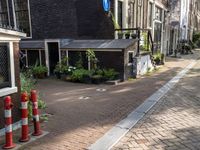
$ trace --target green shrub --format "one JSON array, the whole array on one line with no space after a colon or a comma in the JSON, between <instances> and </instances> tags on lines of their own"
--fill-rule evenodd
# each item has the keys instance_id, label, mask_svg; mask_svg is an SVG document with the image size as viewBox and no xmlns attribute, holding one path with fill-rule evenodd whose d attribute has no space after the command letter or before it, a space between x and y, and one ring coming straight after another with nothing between
<instances>
[{"instance_id":1,"label":"green shrub","mask_svg":"<svg viewBox=\"0 0 200 150\"><path fill-rule=\"evenodd\" d=\"M73 71L71 76L71 80L77 82L84 82L84 78L86 78L91 77L92 73L91 75L91 71L84 69L78 69L74 71Z\"/></svg>"},{"instance_id":2,"label":"green shrub","mask_svg":"<svg viewBox=\"0 0 200 150\"><path fill-rule=\"evenodd\" d=\"M26 73L21 73L20 76L21 88L21 92L27 92L28 95L30 95L31 90L35 89L36 81L28 75L30 74L28 73L24 72ZM38 95L38 108L41 109L45 109L46 107L46 103L41 99L40 95ZM28 101L28 115L30 120L32 117L32 104L29 98Z\"/></svg>"},{"instance_id":3,"label":"green shrub","mask_svg":"<svg viewBox=\"0 0 200 150\"><path fill-rule=\"evenodd\" d=\"M119 74L118 72L117 72L113 69L103 69L103 76L105 79L106 80L113 80L117 78Z\"/></svg>"},{"instance_id":4,"label":"green shrub","mask_svg":"<svg viewBox=\"0 0 200 150\"><path fill-rule=\"evenodd\" d=\"M38 66L34 66L32 67L32 71L33 75L43 74L48 72L48 68L45 66L40 65Z\"/></svg>"}]
</instances>

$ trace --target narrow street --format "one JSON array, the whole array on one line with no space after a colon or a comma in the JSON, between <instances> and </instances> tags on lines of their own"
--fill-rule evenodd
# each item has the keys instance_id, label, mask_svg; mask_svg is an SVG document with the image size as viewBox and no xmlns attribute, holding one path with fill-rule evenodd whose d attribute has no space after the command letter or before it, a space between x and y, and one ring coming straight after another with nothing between
<instances>
[{"instance_id":1,"label":"narrow street","mask_svg":"<svg viewBox=\"0 0 200 150\"><path fill-rule=\"evenodd\" d=\"M188 55L183 59L169 58L166 63L166 65L157 72L149 76L146 76L140 79L123 83L117 86L105 85L94 85L76 84L49 79L45 80L39 81L38 88L42 94L42 96L47 103L48 107L46 111L47 113L51 114L48 122L42 125L44 130L50 132L47 136L20 149L43 150L50 149L55 150L68 150L85 149L88 147L101 137L117 123L128 115L132 111L142 104L145 100L177 74L181 70L190 64L191 60L195 59L199 57L199 53L198 51L193 55ZM198 82L196 82L199 75L195 72L199 72L198 67L193 70L194 77L192 78L186 78L188 83L196 83L196 92L197 90ZM116 149L130 148L124 145L129 144L123 139L116 147ZM172 115L176 112L176 107L170 111ZM164 107L171 107L171 103L170 103ZM98 89L104 89L107 91L98 91ZM177 119L172 116L171 117L172 121ZM176 89L184 93L181 89L177 88ZM146 141L141 139L140 142L144 142ZM197 106L195 102L190 102ZM186 106L189 104L179 104ZM193 93L191 93L185 95L188 96ZM154 123L159 125L159 122ZM173 102L176 104L180 102ZM162 119L160 124L162 125ZM173 126L176 123L172 123ZM168 126L167 122L165 125ZM196 80L192 79L196 78ZM179 124L185 123L183 122Z\"/></svg>"},{"instance_id":2,"label":"narrow street","mask_svg":"<svg viewBox=\"0 0 200 150\"><path fill-rule=\"evenodd\" d=\"M114 150L159 150L157 149L166 150L176 150L180 149L185 150L200 150L200 91L199 93L200 86L200 60L197 65L182 79L180 83L167 94L147 115L123 138L121 140L113 149Z\"/></svg>"}]
</instances>

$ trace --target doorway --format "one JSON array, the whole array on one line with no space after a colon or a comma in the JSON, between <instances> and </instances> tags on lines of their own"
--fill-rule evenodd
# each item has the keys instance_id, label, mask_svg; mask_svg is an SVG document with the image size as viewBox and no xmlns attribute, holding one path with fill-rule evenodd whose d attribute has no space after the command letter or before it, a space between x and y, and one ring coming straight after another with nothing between
<instances>
[{"instance_id":1,"label":"doorway","mask_svg":"<svg viewBox=\"0 0 200 150\"><path fill-rule=\"evenodd\" d=\"M53 75L54 74L54 70L56 66L59 61L59 47L58 42L49 42L48 44L48 48L49 62L49 71L50 75Z\"/></svg>"}]
</instances>

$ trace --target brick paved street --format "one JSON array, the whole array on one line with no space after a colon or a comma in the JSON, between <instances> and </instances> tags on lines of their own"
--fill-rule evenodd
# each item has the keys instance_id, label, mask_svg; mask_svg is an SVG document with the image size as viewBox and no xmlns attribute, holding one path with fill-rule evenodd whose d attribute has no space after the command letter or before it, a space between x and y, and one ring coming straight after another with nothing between
<instances>
[{"instance_id":1,"label":"brick paved street","mask_svg":"<svg viewBox=\"0 0 200 150\"><path fill-rule=\"evenodd\" d=\"M115 124L125 117L142 103L147 98L160 88L164 84L177 74L181 70L189 64L191 60L190 56L184 59L180 59L170 58L164 67L154 74L150 76L121 84L117 86L103 85L91 85L77 84L48 79L39 81L38 88L43 94L42 96L47 103L48 107L46 111L52 115L49 119L48 123L43 124L43 129L50 132L47 136L24 147L21 149L42 150L68 150L85 149L106 133ZM102 93L95 90L98 88L104 88L108 91ZM84 96L89 97L89 99L79 99ZM146 143L145 139L138 142ZM197 55L193 55L192 57L197 57Z\"/></svg>"},{"instance_id":2,"label":"brick paved street","mask_svg":"<svg viewBox=\"0 0 200 150\"><path fill-rule=\"evenodd\" d=\"M177 150L181 149L188 150L200 150L200 91L199 93L200 85L200 61L182 81L163 98L134 128L117 144L113 150L149 150L161 149L164 150Z\"/></svg>"}]
</instances>

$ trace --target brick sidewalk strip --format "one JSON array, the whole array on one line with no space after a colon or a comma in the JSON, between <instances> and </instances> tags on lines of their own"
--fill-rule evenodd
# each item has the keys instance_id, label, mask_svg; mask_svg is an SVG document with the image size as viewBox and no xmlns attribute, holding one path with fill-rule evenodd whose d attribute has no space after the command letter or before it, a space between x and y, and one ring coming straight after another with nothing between
<instances>
[{"instance_id":1,"label":"brick sidewalk strip","mask_svg":"<svg viewBox=\"0 0 200 150\"><path fill-rule=\"evenodd\" d=\"M154 108L133 128L127 133L113 149L114 150L176 150L182 149L187 150L200 150L200 95L199 91L200 87L200 61L198 61L198 64L182 79L180 83L163 98L162 98L160 102L156 104Z\"/></svg>"},{"instance_id":2,"label":"brick sidewalk strip","mask_svg":"<svg viewBox=\"0 0 200 150\"><path fill-rule=\"evenodd\" d=\"M142 104L130 114L125 119L121 121L117 124L100 139L95 143L88 148L88 149L93 150L108 150L112 148L128 131L130 131L131 128L136 125L138 121L142 119L147 112L167 93L170 89L174 87L185 74L196 64L196 61L194 61L183 70L176 76L161 88L151 96Z\"/></svg>"}]
</instances>

